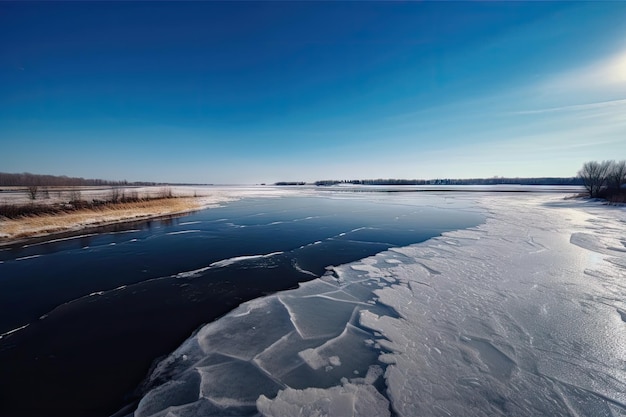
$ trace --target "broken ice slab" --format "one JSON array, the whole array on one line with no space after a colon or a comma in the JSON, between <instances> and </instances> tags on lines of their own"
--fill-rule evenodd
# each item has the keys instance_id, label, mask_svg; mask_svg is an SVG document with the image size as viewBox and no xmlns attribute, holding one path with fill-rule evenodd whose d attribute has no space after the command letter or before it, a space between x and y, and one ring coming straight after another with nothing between
<instances>
[{"instance_id":1,"label":"broken ice slab","mask_svg":"<svg viewBox=\"0 0 626 417\"><path fill-rule=\"evenodd\" d=\"M332 300L318 296L305 298L290 294L279 295L280 300L288 310L292 322L300 336L305 339L320 338L322 337L331 338L341 334L346 324L351 318L356 307L355 303Z\"/></svg>"},{"instance_id":2,"label":"broken ice slab","mask_svg":"<svg viewBox=\"0 0 626 417\"><path fill-rule=\"evenodd\" d=\"M250 360L285 335L294 330L289 313L276 297L267 297L243 304L230 314L202 328L197 335L198 343L205 353L217 352L244 360Z\"/></svg>"},{"instance_id":3,"label":"broken ice slab","mask_svg":"<svg viewBox=\"0 0 626 417\"><path fill-rule=\"evenodd\" d=\"M237 361L199 368L197 372L201 375L200 396L222 407L253 406L260 395L275 396L278 390L286 387L269 376L251 362Z\"/></svg>"}]
</instances>

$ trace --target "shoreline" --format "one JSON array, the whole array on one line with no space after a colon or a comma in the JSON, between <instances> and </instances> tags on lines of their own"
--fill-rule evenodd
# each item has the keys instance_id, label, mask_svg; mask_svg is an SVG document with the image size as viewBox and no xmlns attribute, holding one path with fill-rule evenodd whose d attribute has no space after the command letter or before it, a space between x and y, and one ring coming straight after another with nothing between
<instances>
[{"instance_id":1,"label":"shoreline","mask_svg":"<svg viewBox=\"0 0 626 417\"><path fill-rule=\"evenodd\" d=\"M119 224L145 221L187 214L205 209L217 207L223 204L247 198L272 198L293 194L293 189L270 186L209 186L203 187L179 186L166 190L173 194L173 198L149 198L148 200L98 208L85 208L66 213L32 215L16 219L0 218L0 248L18 245L27 241L52 238L59 235L68 234ZM83 199L106 198L112 193L110 187L95 188L93 193L84 195ZM162 187L141 187L134 191L148 197L164 193ZM0 203L25 204L30 201L20 194L10 200L3 196ZM67 195L58 195L47 202L65 202Z\"/></svg>"},{"instance_id":2,"label":"shoreline","mask_svg":"<svg viewBox=\"0 0 626 417\"><path fill-rule=\"evenodd\" d=\"M36 239L53 237L59 235L125 223L152 220L171 216L182 215L217 206L222 203L234 201L233 197L220 195L208 197L180 197L156 199L129 203L120 203L116 205L95 209L91 208L79 209L73 212L27 216L16 219L0 219L0 248L19 244Z\"/></svg>"}]
</instances>

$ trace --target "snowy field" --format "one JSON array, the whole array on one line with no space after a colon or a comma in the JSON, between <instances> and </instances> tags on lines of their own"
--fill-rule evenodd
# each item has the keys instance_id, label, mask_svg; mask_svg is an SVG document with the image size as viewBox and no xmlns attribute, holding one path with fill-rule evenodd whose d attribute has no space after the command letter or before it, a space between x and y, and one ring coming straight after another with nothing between
<instances>
[{"instance_id":1,"label":"snowy field","mask_svg":"<svg viewBox=\"0 0 626 417\"><path fill-rule=\"evenodd\" d=\"M12 204L16 205L33 204L52 204L65 203L77 198L87 201L98 200L110 200L114 192L118 198L123 195L127 197L152 198L171 195L175 197L199 197L206 206L248 197L270 197L282 195L289 191L291 187L280 188L269 186L165 186L126 187L94 186L86 187L38 187L35 201L31 199L27 189L23 187L5 187L0 190L0 204Z\"/></svg>"},{"instance_id":2,"label":"snowy field","mask_svg":"<svg viewBox=\"0 0 626 417\"><path fill-rule=\"evenodd\" d=\"M228 415L301 416L626 416L626 209L583 200L564 200L565 194L525 194L455 193L450 196L475 202L487 215L486 223L470 229L451 232L419 244L390 250L351 264L330 268L324 277L305 283L299 288L248 302L202 329L156 367L150 378L153 389L143 398L133 415L170 417Z\"/></svg>"}]
</instances>

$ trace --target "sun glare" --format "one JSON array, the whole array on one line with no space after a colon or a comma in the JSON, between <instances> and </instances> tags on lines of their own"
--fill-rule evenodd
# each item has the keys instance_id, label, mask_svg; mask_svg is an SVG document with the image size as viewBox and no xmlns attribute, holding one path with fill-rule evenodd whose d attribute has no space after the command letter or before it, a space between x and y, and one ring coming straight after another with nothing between
<instances>
[{"instance_id":1,"label":"sun glare","mask_svg":"<svg viewBox=\"0 0 626 417\"><path fill-rule=\"evenodd\" d=\"M626 83L626 52L622 52L614 58L608 61L606 69L607 71L608 81L612 84L618 83L616 84Z\"/></svg>"}]
</instances>

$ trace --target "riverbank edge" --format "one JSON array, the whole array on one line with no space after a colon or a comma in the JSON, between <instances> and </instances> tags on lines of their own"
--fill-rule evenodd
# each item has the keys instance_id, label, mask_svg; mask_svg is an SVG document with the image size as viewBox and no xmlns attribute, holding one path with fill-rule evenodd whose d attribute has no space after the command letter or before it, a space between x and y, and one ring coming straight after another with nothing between
<instances>
[{"instance_id":1,"label":"riverbank edge","mask_svg":"<svg viewBox=\"0 0 626 417\"><path fill-rule=\"evenodd\" d=\"M105 227L118 224L141 222L161 219L184 215L210 208L218 207L222 204L237 200L230 196L215 196L210 198L204 197L180 197L164 199L156 199L152 201L161 203L160 210L156 208L142 207L138 203L136 208L120 207L118 211L115 207L109 207L106 217L114 216L104 220L95 209L80 209L74 212L32 216L15 219L0 220L0 248L9 247L29 243L33 241L45 240L73 234L78 232L93 231ZM26 225L34 220L42 222L53 219L56 224L48 226L42 230L34 230L30 231L24 230ZM11 234L4 232L8 224L22 231ZM76 219L77 216L91 215L95 217L88 219ZM180 204L186 202L190 204L189 208L179 209ZM164 212L163 203L166 207Z\"/></svg>"}]
</instances>

